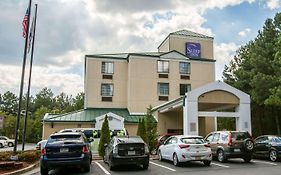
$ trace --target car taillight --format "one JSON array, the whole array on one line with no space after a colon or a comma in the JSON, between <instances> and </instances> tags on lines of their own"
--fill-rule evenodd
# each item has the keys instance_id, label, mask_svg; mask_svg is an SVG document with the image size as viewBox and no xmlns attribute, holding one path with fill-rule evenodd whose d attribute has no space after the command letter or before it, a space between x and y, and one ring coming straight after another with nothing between
<instances>
[{"instance_id":1,"label":"car taillight","mask_svg":"<svg viewBox=\"0 0 281 175\"><path fill-rule=\"evenodd\" d=\"M41 154L42 156L46 155L46 149L44 148L45 149L41 149Z\"/></svg>"},{"instance_id":2,"label":"car taillight","mask_svg":"<svg viewBox=\"0 0 281 175\"><path fill-rule=\"evenodd\" d=\"M233 144L232 139L232 133L229 133L228 138L228 145L231 146L232 146L232 142Z\"/></svg>"},{"instance_id":3,"label":"car taillight","mask_svg":"<svg viewBox=\"0 0 281 175\"><path fill-rule=\"evenodd\" d=\"M181 149L190 147L190 145L184 144L180 144L178 145Z\"/></svg>"},{"instance_id":4,"label":"car taillight","mask_svg":"<svg viewBox=\"0 0 281 175\"><path fill-rule=\"evenodd\" d=\"M89 151L90 150L86 147L88 146L84 146L82 149L83 154L84 153L88 153Z\"/></svg>"},{"instance_id":5,"label":"car taillight","mask_svg":"<svg viewBox=\"0 0 281 175\"><path fill-rule=\"evenodd\" d=\"M204 144L205 147L210 148L210 145L206 144Z\"/></svg>"}]
</instances>

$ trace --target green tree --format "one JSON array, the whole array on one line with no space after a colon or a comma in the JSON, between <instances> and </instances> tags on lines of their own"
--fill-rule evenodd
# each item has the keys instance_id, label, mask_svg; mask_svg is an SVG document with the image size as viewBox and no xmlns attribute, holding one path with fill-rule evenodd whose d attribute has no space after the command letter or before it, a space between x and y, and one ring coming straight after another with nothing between
<instances>
[{"instance_id":1,"label":"green tree","mask_svg":"<svg viewBox=\"0 0 281 175\"><path fill-rule=\"evenodd\" d=\"M258 34L256 38L240 48L233 59L228 66L226 66L223 74L223 78L225 82L251 95L252 125L254 135L267 134L273 134L280 133L280 124L279 120L280 110L280 91L281 83L280 79L281 73L280 67L281 63L280 52L280 35L281 27L280 29L281 20L280 13L277 13L274 19L267 19L264 24L263 28ZM271 126L277 126L274 128Z\"/></svg>"},{"instance_id":2,"label":"green tree","mask_svg":"<svg viewBox=\"0 0 281 175\"><path fill-rule=\"evenodd\" d=\"M138 127L137 134L139 136L147 143L147 138L146 131L145 122L144 118L140 118L142 119L139 119Z\"/></svg>"},{"instance_id":3,"label":"green tree","mask_svg":"<svg viewBox=\"0 0 281 175\"><path fill-rule=\"evenodd\" d=\"M51 89L49 89L45 87L46 88L43 88L40 92L36 94L34 101L35 105L35 109L37 109L41 107L47 107L49 109L53 109L55 105L54 102L54 97L53 97L54 95Z\"/></svg>"},{"instance_id":4,"label":"green tree","mask_svg":"<svg viewBox=\"0 0 281 175\"><path fill-rule=\"evenodd\" d=\"M147 109L147 111L145 117L145 125L147 140L147 142L146 142L148 145L150 153L156 149L157 139L157 124L155 119L153 115L152 108L151 104Z\"/></svg>"},{"instance_id":5,"label":"green tree","mask_svg":"<svg viewBox=\"0 0 281 175\"><path fill-rule=\"evenodd\" d=\"M108 117L106 114L104 121L102 125L101 131L101 135L98 149L99 155L103 157L105 154L105 149L104 144L108 144L110 141L110 133L108 121Z\"/></svg>"},{"instance_id":6,"label":"green tree","mask_svg":"<svg viewBox=\"0 0 281 175\"><path fill-rule=\"evenodd\" d=\"M73 102L73 106L74 110L79 110L84 108L84 103L85 93L81 92L82 93L78 93L74 99Z\"/></svg>"},{"instance_id":7,"label":"green tree","mask_svg":"<svg viewBox=\"0 0 281 175\"><path fill-rule=\"evenodd\" d=\"M17 96L13 93L9 91L8 91L4 93L1 98L3 99L0 102L0 110L9 114L16 114L17 112L18 104L18 100Z\"/></svg>"}]
</instances>

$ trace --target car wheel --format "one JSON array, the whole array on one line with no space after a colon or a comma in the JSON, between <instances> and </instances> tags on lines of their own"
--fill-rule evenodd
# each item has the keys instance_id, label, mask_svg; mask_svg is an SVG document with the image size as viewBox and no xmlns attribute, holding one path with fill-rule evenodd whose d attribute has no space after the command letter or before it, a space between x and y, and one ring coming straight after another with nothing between
<instances>
[{"instance_id":1,"label":"car wheel","mask_svg":"<svg viewBox=\"0 0 281 175\"><path fill-rule=\"evenodd\" d=\"M248 151L252 151L254 147L254 144L252 140L248 139L244 141L244 148Z\"/></svg>"},{"instance_id":2,"label":"car wheel","mask_svg":"<svg viewBox=\"0 0 281 175\"><path fill-rule=\"evenodd\" d=\"M278 154L276 150L271 150L269 153L269 157L271 161L276 162L278 157L277 158L278 155L276 154Z\"/></svg>"},{"instance_id":3,"label":"car wheel","mask_svg":"<svg viewBox=\"0 0 281 175\"><path fill-rule=\"evenodd\" d=\"M217 157L219 162L225 162L227 160L225 154L223 150L218 150Z\"/></svg>"},{"instance_id":4,"label":"car wheel","mask_svg":"<svg viewBox=\"0 0 281 175\"><path fill-rule=\"evenodd\" d=\"M174 153L173 156L173 163L175 166L179 166L179 163L178 158L176 153Z\"/></svg>"},{"instance_id":5,"label":"car wheel","mask_svg":"<svg viewBox=\"0 0 281 175\"><path fill-rule=\"evenodd\" d=\"M206 160L203 161L204 165L209 166L210 166L211 162L212 161Z\"/></svg>"},{"instance_id":6,"label":"car wheel","mask_svg":"<svg viewBox=\"0 0 281 175\"><path fill-rule=\"evenodd\" d=\"M48 175L48 169L41 166L40 169L40 171L41 175Z\"/></svg>"},{"instance_id":7,"label":"car wheel","mask_svg":"<svg viewBox=\"0 0 281 175\"><path fill-rule=\"evenodd\" d=\"M162 161L163 160L161 151L159 149L158 153L158 157L159 161Z\"/></svg>"},{"instance_id":8,"label":"car wheel","mask_svg":"<svg viewBox=\"0 0 281 175\"><path fill-rule=\"evenodd\" d=\"M243 157L243 160L248 163L251 161L252 157L251 155L245 155L247 156Z\"/></svg>"},{"instance_id":9,"label":"car wheel","mask_svg":"<svg viewBox=\"0 0 281 175\"><path fill-rule=\"evenodd\" d=\"M11 142L9 142L8 145L9 147L13 147L13 143Z\"/></svg>"},{"instance_id":10,"label":"car wheel","mask_svg":"<svg viewBox=\"0 0 281 175\"><path fill-rule=\"evenodd\" d=\"M150 164L143 164L143 169L146 170L148 169L149 165Z\"/></svg>"},{"instance_id":11,"label":"car wheel","mask_svg":"<svg viewBox=\"0 0 281 175\"><path fill-rule=\"evenodd\" d=\"M0 148L3 148L4 147L2 143L0 143Z\"/></svg>"}]
</instances>

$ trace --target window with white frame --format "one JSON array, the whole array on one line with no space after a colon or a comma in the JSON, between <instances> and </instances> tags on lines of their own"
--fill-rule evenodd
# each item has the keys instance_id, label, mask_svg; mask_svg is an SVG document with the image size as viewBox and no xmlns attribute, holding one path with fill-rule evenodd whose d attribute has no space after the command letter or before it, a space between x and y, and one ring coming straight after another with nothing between
<instances>
[{"instance_id":1,"label":"window with white frame","mask_svg":"<svg viewBox=\"0 0 281 175\"><path fill-rule=\"evenodd\" d=\"M161 96L168 96L169 94L169 83L158 83L158 95Z\"/></svg>"},{"instance_id":2,"label":"window with white frame","mask_svg":"<svg viewBox=\"0 0 281 175\"><path fill-rule=\"evenodd\" d=\"M157 69L158 73L169 73L169 61L160 61L160 59L157 63Z\"/></svg>"},{"instance_id":3,"label":"window with white frame","mask_svg":"<svg viewBox=\"0 0 281 175\"><path fill-rule=\"evenodd\" d=\"M190 72L190 63L188 62L180 62L179 65L179 70L180 74L190 74L191 70Z\"/></svg>"},{"instance_id":4,"label":"window with white frame","mask_svg":"<svg viewBox=\"0 0 281 175\"><path fill-rule=\"evenodd\" d=\"M113 62L102 62L102 65L101 72L105 74L113 74L113 70L114 66Z\"/></svg>"},{"instance_id":5,"label":"window with white frame","mask_svg":"<svg viewBox=\"0 0 281 175\"><path fill-rule=\"evenodd\" d=\"M180 84L180 95L185 95L186 92L191 91L191 85L189 84Z\"/></svg>"},{"instance_id":6,"label":"window with white frame","mask_svg":"<svg viewBox=\"0 0 281 175\"><path fill-rule=\"evenodd\" d=\"M113 96L113 84L101 84L101 95L104 96Z\"/></svg>"}]
</instances>

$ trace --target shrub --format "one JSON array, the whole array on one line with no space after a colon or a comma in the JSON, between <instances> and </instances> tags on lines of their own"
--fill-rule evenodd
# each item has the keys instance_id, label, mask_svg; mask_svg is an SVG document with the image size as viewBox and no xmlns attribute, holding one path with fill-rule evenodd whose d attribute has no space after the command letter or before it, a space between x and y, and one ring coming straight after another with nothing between
<instances>
[{"instance_id":1,"label":"shrub","mask_svg":"<svg viewBox=\"0 0 281 175\"><path fill-rule=\"evenodd\" d=\"M98 151L100 156L104 156L105 152L104 144L106 144L104 143L108 144L110 140L110 133L109 129L108 118L106 114L104 121L102 125L101 131L101 135L99 145Z\"/></svg>"}]
</instances>

